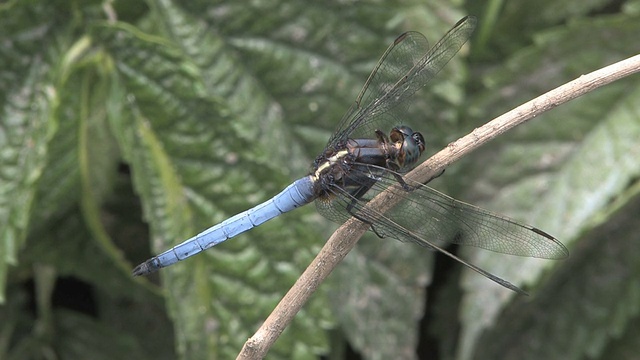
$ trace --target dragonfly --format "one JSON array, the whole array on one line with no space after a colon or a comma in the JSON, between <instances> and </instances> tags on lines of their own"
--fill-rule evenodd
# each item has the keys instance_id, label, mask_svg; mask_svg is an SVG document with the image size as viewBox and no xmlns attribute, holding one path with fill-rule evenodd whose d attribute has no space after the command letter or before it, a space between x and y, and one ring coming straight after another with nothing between
<instances>
[{"instance_id":1,"label":"dragonfly","mask_svg":"<svg viewBox=\"0 0 640 360\"><path fill-rule=\"evenodd\" d=\"M561 259L569 256L566 247L554 237L541 230L480 208L454 199L423 184L402 177L416 165L426 146L423 135L403 123L411 96L430 81L448 62L468 40L476 26L477 18L469 16L460 20L431 48L423 35L417 32L404 32L390 45L376 65L354 103L344 116L321 154L317 156L308 175L295 181L271 199L205 230L189 239L137 266L133 271L134 276L149 274L199 253L280 215L312 202L323 216L340 224L353 217L370 225L370 230L380 237L388 237L420 245L428 249L442 252L474 271L513 291L524 293L519 287L458 257L446 249L449 244L472 246L504 254L549 259ZM378 210L366 205L383 191L400 199L391 209Z\"/></svg>"}]
</instances>

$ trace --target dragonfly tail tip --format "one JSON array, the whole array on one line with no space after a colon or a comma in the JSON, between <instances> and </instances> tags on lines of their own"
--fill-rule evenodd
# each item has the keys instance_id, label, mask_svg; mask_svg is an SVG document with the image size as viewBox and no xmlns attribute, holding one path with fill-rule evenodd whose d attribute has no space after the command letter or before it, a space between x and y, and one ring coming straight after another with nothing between
<instances>
[{"instance_id":1,"label":"dragonfly tail tip","mask_svg":"<svg viewBox=\"0 0 640 360\"><path fill-rule=\"evenodd\" d=\"M155 272L158 268L154 266L152 266L153 264L149 262L151 261L147 261L137 266L132 270L132 274L134 277L139 276L146 275Z\"/></svg>"}]
</instances>

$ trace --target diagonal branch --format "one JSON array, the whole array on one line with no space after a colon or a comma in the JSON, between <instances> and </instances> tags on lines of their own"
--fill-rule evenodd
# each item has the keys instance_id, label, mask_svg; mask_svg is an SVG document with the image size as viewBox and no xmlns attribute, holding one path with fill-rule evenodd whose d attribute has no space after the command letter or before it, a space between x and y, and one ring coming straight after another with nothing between
<instances>
[{"instance_id":1,"label":"diagonal branch","mask_svg":"<svg viewBox=\"0 0 640 360\"><path fill-rule=\"evenodd\" d=\"M407 178L423 183L436 176L452 163L489 141L514 127L523 123L553 108L605 85L640 71L640 54L580 77L546 93L498 117L454 142L428 159L408 174ZM352 218L336 230L316 257L276 307L253 337L247 340L237 359L262 359L276 340L317 288L355 245L360 237L367 231L369 225ZM395 206L400 199L386 190L366 205L382 213Z\"/></svg>"}]
</instances>

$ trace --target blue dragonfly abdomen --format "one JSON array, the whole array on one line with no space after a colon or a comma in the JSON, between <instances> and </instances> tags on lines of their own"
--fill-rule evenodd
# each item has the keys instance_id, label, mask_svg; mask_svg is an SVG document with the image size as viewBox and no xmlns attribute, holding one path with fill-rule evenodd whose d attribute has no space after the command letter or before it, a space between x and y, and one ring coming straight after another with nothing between
<instances>
[{"instance_id":1,"label":"blue dragonfly abdomen","mask_svg":"<svg viewBox=\"0 0 640 360\"><path fill-rule=\"evenodd\" d=\"M309 175L294 182L277 195L261 204L249 209L205 230L197 235L154 257L137 266L133 271L134 276L143 275L151 273L194 255L238 235L282 214L288 212L313 201L317 197L314 188L314 183Z\"/></svg>"}]
</instances>

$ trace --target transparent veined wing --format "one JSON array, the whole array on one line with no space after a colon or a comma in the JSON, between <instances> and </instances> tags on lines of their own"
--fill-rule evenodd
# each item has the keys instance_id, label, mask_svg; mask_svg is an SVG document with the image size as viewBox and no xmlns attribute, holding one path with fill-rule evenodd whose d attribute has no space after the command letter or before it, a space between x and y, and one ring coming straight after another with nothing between
<instances>
[{"instance_id":1,"label":"transparent veined wing","mask_svg":"<svg viewBox=\"0 0 640 360\"><path fill-rule=\"evenodd\" d=\"M407 100L418 90L426 85L451 59L468 39L475 28L477 20L470 16L462 19L437 42L433 47L429 48L427 39L421 34L417 32L407 32L399 36L384 53L373 70L353 105L342 119L336 131L329 141L326 148L334 148L347 138L370 138L376 129L388 131L394 126L402 124L406 120L403 115L408 105Z\"/></svg>"}]
</instances>

